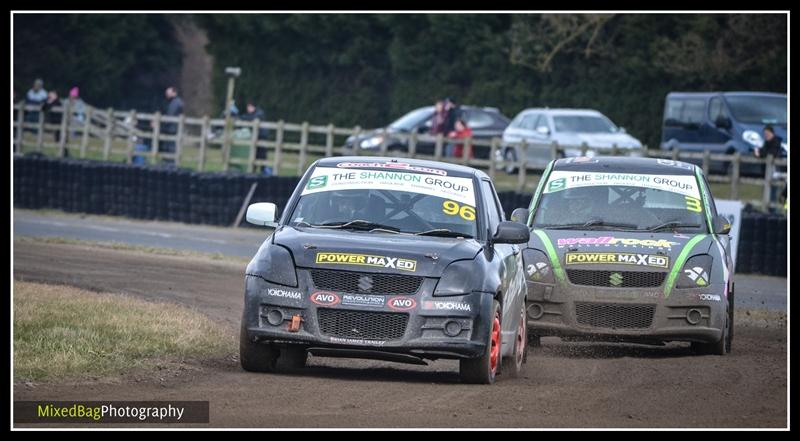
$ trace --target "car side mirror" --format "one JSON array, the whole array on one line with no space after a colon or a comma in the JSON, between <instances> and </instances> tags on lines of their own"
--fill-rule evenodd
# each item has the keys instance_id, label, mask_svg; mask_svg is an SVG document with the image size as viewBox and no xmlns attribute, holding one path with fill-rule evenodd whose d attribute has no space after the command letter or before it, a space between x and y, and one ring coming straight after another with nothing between
<instances>
[{"instance_id":1,"label":"car side mirror","mask_svg":"<svg viewBox=\"0 0 800 441\"><path fill-rule=\"evenodd\" d=\"M277 205L273 203L256 203L248 206L246 217L247 222L255 225L273 227L273 228L277 226L275 219Z\"/></svg>"},{"instance_id":2,"label":"car side mirror","mask_svg":"<svg viewBox=\"0 0 800 441\"><path fill-rule=\"evenodd\" d=\"M715 234L729 234L731 230L731 225L728 219L721 215L718 215L714 217L712 224Z\"/></svg>"},{"instance_id":3,"label":"car side mirror","mask_svg":"<svg viewBox=\"0 0 800 441\"><path fill-rule=\"evenodd\" d=\"M540 126L536 128L536 132L542 135L549 135L550 131L548 127L542 126Z\"/></svg>"},{"instance_id":4,"label":"car side mirror","mask_svg":"<svg viewBox=\"0 0 800 441\"><path fill-rule=\"evenodd\" d=\"M529 210L526 208L516 208L511 215L510 222L516 222L521 223L527 226L527 222L529 214Z\"/></svg>"},{"instance_id":5,"label":"car side mirror","mask_svg":"<svg viewBox=\"0 0 800 441\"><path fill-rule=\"evenodd\" d=\"M722 116L721 116L717 118L715 122L715 126L719 128L727 129L731 128L732 124L731 120L729 118Z\"/></svg>"},{"instance_id":6,"label":"car side mirror","mask_svg":"<svg viewBox=\"0 0 800 441\"><path fill-rule=\"evenodd\" d=\"M492 240L493 243L500 244L518 244L527 243L530 238L530 232L527 226L517 222L507 221L503 221L498 224L497 230Z\"/></svg>"}]
</instances>

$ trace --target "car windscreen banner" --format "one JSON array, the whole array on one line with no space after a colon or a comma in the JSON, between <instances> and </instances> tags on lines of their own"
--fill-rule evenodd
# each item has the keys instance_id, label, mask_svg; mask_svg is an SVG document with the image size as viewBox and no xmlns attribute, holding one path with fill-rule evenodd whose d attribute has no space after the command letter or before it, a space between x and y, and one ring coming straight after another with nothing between
<instances>
[{"instance_id":1,"label":"car windscreen banner","mask_svg":"<svg viewBox=\"0 0 800 441\"><path fill-rule=\"evenodd\" d=\"M734 268L736 268L737 249L739 240L741 219L741 214L743 207L743 202L736 200L726 200L716 199L715 203L718 214L725 217L731 225L731 229L729 234L731 242L731 255Z\"/></svg>"},{"instance_id":2,"label":"car windscreen banner","mask_svg":"<svg viewBox=\"0 0 800 441\"><path fill-rule=\"evenodd\" d=\"M621 186L640 187L668 191L700 199L700 194L695 175L664 175L624 173L581 172L559 171L552 171L543 193L551 193L574 188L600 186Z\"/></svg>"},{"instance_id":3,"label":"car windscreen banner","mask_svg":"<svg viewBox=\"0 0 800 441\"><path fill-rule=\"evenodd\" d=\"M472 206L476 206L473 182L471 178L445 176L385 170L358 170L324 167L317 167L303 189L302 195L331 191L363 189L391 190L423 194L452 200Z\"/></svg>"}]
</instances>

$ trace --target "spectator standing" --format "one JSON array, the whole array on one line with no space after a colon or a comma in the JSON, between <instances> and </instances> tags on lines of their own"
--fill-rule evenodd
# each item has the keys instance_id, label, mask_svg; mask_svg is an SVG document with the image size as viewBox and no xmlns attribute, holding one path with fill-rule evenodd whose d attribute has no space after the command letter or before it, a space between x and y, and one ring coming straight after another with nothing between
<instances>
[{"instance_id":1,"label":"spectator standing","mask_svg":"<svg viewBox=\"0 0 800 441\"><path fill-rule=\"evenodd\" d=\"M447 114L445 125L445 133L448 133L456 129L455 125L457 120L461 117L461 109L459 105L457 105L455 99L447 96L444 101L445 110Z\"/></svg>"},{"instance_id":2,"label":"spectator standing","mask_svg":"<svg viewBox=\"0 0 800 441\"><path fill-rule=\"evenodd\" d=\"M239 118L240 120L247 121L253 121L257 119L263 123L265 119L265 112L255 104L255 100L251 99L246 101L246 111ZM256 159L261 160L267 159L267 148L256 146ZM268 129L264 128L259 128L257 138L259 140L266 140L268 136ZM260 169L262 173L271 172L270 168L262 165Z\"/></svg>"},{"instance_id":3,"label":"spectator standing","mask_svg":"<svg viewBox=\"0 0 800 441\"><path fill-rule=\"evenodd\" d=\"M445 104L444 100L437 100L435 104L435 110L431 122L430 134L435 136L441 133L445 134L449 132L445 130L448 114L445 108Z\"/></svg>"},{"instance_id":4,"label":"spectator standing","mask_svg":"<svg viewBox=\"0 0 800 441\"><path fill-rule=\"evenodd\" d=\"M754 151L756 157L766 157L770 155L777 159L781 157L782 139L774 133L774 129L771 125L767 125L763 130L764 138L764 142L762 146ZM772 185L770 189L770 202L777 202L778 187ZM770 208L769 212L775 212L774 208ZM779 174L777 168L775 170L775 174Z\"/></svg>"},{"instance_id":5,"label":"spectator standing","mask_svg":"<svg viewBox=\"0 0 800 441\"><path fill-rule=\"evenodd\" d=\"M466 123L462 118L458 118L455 123L455 130L448 134L448 138L461 139L471 138L473 134L472 130L468 127ZM464 153L464 144L460 143L453 146L453 157L462 158ZM472 146L470 144L467 154L471 160L473 156Z\"/></svg>"},{"instance_id":6,"label":"spectator standing","mask_svg":"<svg viewBox=\"0 0 800 441\"><path fill-rule=\"evenodd\" d=\"M171 86L165 90L165 95L166 99L162 113L166 116L174 117L183 114L183 109L184 105L182 99L179 97L177 87ZM161 126L161 134L172 135L177 134L177 128L178 124L175 122L164 122ZM171 140L159 141L159 149L161 152L174 153L176 145L175 141ZM172 164L175 160L166 158L163 162Z\"/></svg>"},{"instance_id":7,"label":"spectator standing","mask_svg":"<svg viewBox=\"0 0 800 441\"><path fill-rule=\"evenodd\" d=\"M47 99L48 94L47 93L43 86L43 80L40 78L36 78L34 82L32 88L28 90L25 99L25 105L33 105L40 107L44 104ZM25 113L24 119L28 122L38 122L39 118L39 111L30 111ZM35 133L35 130L29 129L27 130Z\"/></svg>"},{"instance_id":8,"label":"spectator standing","mask_svg":"<svg viewBox=\"0 0 800 441\"><path fill-rule=\"evenodd\" d=\"M61 106L62 104L55 90L50 90L47 99L42 106L42 110L45 114L45 120L48 124L57 125L61 124L63 113L63 107L61 112L54 112L52 107ZM59 142L60 138L60 127L54 131L54 138L55 142ZM68 151L65 149L65 156L67 156Z\"/></svg>"},{"instance_id":9,"label":"spectator standing","mask_svg":"<svg viewBox=\"0 0 800 441\"><path fill-rule=\"evenodd\" d=\"M71 124L81 127L87 123L86 118L86 105L80 96L79 87L75 86L70 89L68 100L71 118ZM77 130L72 133L73 138L78 136Z\"/></svg>"}]
</instances>

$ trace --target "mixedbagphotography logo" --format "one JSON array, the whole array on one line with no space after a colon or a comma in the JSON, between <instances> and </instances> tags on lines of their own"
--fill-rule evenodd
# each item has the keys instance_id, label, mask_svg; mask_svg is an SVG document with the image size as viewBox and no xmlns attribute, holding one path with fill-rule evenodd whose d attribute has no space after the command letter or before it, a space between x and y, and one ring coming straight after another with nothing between
<instances>
[{"instance_id":1,"label":"mixedbagphotography logo","mask_svg":"<svg viewBox=\"0 0 800 441\"><path fill-rule=\"evenodd\" d=\"M177 423L209 423L209 401L48 401L14 401L14 423Z\"/></svg>"}]
</instances>

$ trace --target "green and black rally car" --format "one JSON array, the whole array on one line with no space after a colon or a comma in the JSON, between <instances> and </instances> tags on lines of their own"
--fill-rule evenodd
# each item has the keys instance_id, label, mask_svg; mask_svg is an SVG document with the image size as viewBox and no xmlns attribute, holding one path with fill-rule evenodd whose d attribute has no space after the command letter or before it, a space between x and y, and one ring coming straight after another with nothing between
<instances>
[{"instance_id":1,"label":"green and black rally car","mask_svg":"<svg viewBox=\"0 0 800 441\"><path fill-rule=\"evenodd\" d=\"M722 355L730 351L733 336L734 290L728 221L717 213L707 180L698 166L666 159L613 157L580 157L555 160L546 168L529 208L515 209L511 219L528 224L532 233L523 254L528 286L527 317L530 344L538 346L541 336L557 336L580 339L623 341L651 344L662 344L669 341L689 341L693 350L698 353Z\"/></svg>"},{"instance_id":2,"label":"green and black rally car","mask_svg":"<svg viewBox=\"0 0 800 441\"><path fill-rule=\"evenodd\" d=\"M527 345L525 315L527 288L520 245L529 242L529 229L519 223L506 221L493 185L486 173L462 166L420 160L365 157L322 158L308 169L291 197L279 221L275 223L276 205L269 203L252 204L247 211L248 222L275 227L247 267L240 345L240 362L245 371L259 371L303 367L308 355L368 358L422 364L424 359L459 359L461 379L471 383L492 383L500 370L512 377L519 373L525 358Z\"/></svg>"}]
</instances>

